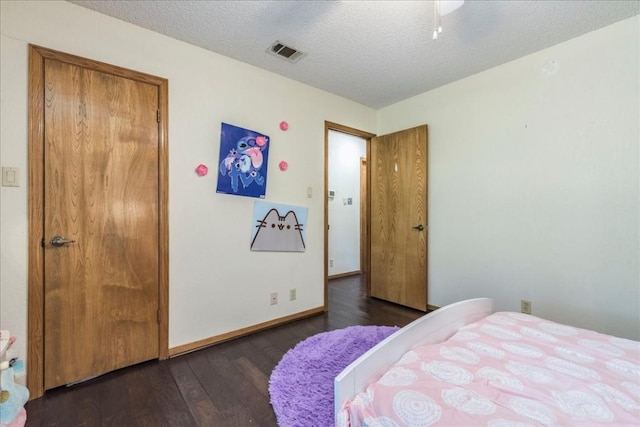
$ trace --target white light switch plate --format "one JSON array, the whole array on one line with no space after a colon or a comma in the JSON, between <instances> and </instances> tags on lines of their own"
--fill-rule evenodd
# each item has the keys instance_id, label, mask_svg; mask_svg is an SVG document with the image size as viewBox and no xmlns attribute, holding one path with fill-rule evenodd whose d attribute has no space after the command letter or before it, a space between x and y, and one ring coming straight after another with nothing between
<instances>
[{"instance_id":1,"label":"white light switch plate","mask_svg":"<svg viewBox=\"0 0 640 427\"><path fill-rule=\"evenodd\" d=\"M2 186L13 187L19 187L19 169L15 167L2 167Z\"/></svg>"}]
</instances>

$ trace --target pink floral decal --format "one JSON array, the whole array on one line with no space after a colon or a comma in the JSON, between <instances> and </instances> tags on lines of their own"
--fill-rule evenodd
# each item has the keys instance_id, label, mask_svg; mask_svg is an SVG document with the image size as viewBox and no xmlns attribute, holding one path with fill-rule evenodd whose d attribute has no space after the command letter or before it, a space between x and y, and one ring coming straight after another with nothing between
<instances>
[{"instance_id":1,"label":"pink floral decal","mask_svg":"<svg viewBox=\"0 0 640 427\"><path fill-rule=\"evenodd\" d=\"M282 121L279 126L282 131L287 131L289 127L288 123L286 121Z\"/></svg>"},{"instance_id":2,"label":"pink floral decal","mask_svg":"<svg viewBox=\"0 0 640 427\"><path fill-rule=\"evenodd\" d=\"M279 167L281 171L286 171L288 168L288 163L284 160L279 163Z\"/></svg>"},{"instance_id":3,"label":"pink floral decal","mask_svg":"<svg viewBox=\"0 0 640 427\"><path fill-rule=\"evenodd\" d=\"M196 170L195 170L198 176L202 177L207 175L208 171L208 167L203 164L201 164L197 166Z\"/></svg>"}]
</instances>

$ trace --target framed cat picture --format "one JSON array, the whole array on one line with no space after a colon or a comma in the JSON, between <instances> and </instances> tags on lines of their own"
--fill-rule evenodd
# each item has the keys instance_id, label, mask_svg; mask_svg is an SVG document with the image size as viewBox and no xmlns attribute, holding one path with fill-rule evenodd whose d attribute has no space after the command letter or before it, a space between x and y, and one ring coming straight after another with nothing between
<instances>
[{"instance_id":1,"label":"framed cat picture","mask_svg":"<svg viewBox=\"0 0 640 427\"><path fill-rule=\"evenodd\" d=\"M304 252L306 248L305 237L305 225L307 220L308 208L287 205L256 201L254 205L253 225L251 239L251 251L258 251L295 252Z\"/></svg>"}]
</instances>

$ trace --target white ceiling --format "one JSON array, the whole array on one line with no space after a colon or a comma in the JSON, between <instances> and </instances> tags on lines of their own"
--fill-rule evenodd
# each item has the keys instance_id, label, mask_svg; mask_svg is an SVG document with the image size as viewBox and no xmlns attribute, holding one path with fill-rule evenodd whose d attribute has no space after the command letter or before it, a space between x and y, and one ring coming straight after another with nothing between
<instances>
[{"instance_id":1,"label":"white ceiling","mask_svg":"<svg viewBox=\"0 0 640 427\"><path fill-rule=\"evenodd\" d=\"M71 2L290 78L377 109L556 44L640 13L640 0L580 1L566 0L554 1L493 1L467 0L461 8L442 18L443 31L437 41L432 40L434 9L431 1L213 1L70 0ZM294 64L268 53L267 49L276 39L308 54Z\"/></svg>"}]
</instances>

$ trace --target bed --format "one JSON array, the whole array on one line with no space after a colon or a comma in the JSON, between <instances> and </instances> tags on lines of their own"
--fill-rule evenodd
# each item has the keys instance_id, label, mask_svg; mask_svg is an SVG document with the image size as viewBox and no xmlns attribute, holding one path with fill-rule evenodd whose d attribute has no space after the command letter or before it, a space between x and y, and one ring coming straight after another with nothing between
<instances>
[{"instance_id":1,"label":"bed","mask_svg":"<svg viewBox=\"0 0 640 427\"><path fill-rule=\"evenodd\" d=\"M640 342L628 340L553 322L526 314L509 312L494 312L492 299L478 298L449 305L419 318L382 341L345 368L334 380L335 424L340 427L376 426L485 425L492 427L542 425L590 425L640 426Z\"/></svg>"}]
</instances>

